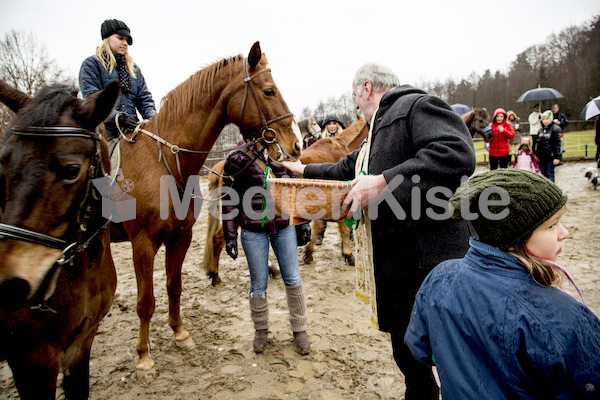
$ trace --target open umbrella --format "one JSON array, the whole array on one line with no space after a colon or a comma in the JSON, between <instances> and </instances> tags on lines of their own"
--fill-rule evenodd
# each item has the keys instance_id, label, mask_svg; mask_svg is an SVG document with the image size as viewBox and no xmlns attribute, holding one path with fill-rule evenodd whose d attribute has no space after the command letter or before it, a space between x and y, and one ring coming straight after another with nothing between
<instances>
[{"instance_id":1,"label":"open umbrella","mask_svg":"<svg viewBox=\"0 0 600 400\"><path fill-rule=\"evenodd\" d=\"M539 87L534 89L529 90L521 95L517 100L517 102L538 101L542 100L563 98L564 97L561 93L556 90L552 88L545 88Z\"/></svg>"},{"instance_id":2,"label":"open umbrella","mask_svg":"<svg viewBox=\"0 0 600 400\"><path fill-rule=\"evenodd\" d=\"M454 104L452 104L451 107L454 111L460 115L462 115L472 111L472 108L466 105L458 103Z\"/></svg>"},{"instance_id":3,"label":"open umbrella","mask_svg":"<svg viewBox=\"0 0 600 400\"><path fill-rule=\"evenodd\" d=\"M600 115L600 96L598 96L586 104L581 113L580 119L585 120L587 120L597 115Z\"/></svg>"}]
</instances>

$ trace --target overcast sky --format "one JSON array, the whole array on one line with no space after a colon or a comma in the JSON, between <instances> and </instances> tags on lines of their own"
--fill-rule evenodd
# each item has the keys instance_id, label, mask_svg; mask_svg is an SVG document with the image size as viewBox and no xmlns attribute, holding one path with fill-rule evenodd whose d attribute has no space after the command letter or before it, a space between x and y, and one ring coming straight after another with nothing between
<instances>
[{"instance_id":1,"label":"overcast sky","mask_svg":"<svg viewBox=\"0 0 600 400\"><path fill-rule=\"evenodd\" d=\"M271 65L273 77L293 113L299 115L305 106L314 108L318 102L350 92L354 72L366 62L382 63L395 71L403 83L419 84L420 82L463 78L474 72L480 75L487 69L505 71L518 53L533 45L544 43L548 36L572 25L580 25L600 13L600 0L513 0L497 1L475 0L436 1L418 0L356 0L314 1L168 0L0 0L0 34L3 39L7 30L14 29L31 32L60 66L76 77L82 62L101 43L100 26L105 19L120 19L129 26L134 40L129 52L141 69L157 104L163 96L198 70L223 58L239 54L246 55L254 42L258 40Z\"/></svg>"}]
</instances>

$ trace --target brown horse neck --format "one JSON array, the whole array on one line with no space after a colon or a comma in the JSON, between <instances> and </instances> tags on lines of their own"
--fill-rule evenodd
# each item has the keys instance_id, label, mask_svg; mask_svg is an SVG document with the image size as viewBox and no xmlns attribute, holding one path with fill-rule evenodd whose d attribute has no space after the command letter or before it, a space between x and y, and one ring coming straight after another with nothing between
<instances>
[{"instance_id":1,"label":"brown horse neck","mask_svg":"<svg viewBox=\"0 0 600 400\"><path fill-rule=\"evenodd\" d=\"M357 149L368 134L368 130L364 121L358 121L353 124L344 130L339 134L332 139L338 142L345 148L349 151L353 151Z\"/></svg>"}]
</instances>

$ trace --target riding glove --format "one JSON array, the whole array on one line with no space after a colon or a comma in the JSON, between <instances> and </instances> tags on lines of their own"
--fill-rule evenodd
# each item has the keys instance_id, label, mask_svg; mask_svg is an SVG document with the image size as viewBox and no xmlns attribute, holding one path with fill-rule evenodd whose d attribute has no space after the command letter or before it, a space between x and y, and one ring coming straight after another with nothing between
<instances>
[{"instance_id":1,"label":"riding glove","mask_svg":"<svg viewBox=\"0 0 600 400\"><path fill-rule=\"evenodd\" d=\"M310 223L306 223L302 224L296 225L297 245L298 246L303 246L307 244L310 240L311 236L311 228Z\"/></svg>"},{"instance_id":2,"label":"riding glove","mask_svg":"<svg viewBox=\"0 0 600 400\"><path fill-rule=\"evenodd\" d=\"M229 256L234 260L237 258L238 254L238 250L237 239L228 239L226 243L226 251Z\"/></svg>"},{"instance_id":3,"label":"riding glove","mask_svg":"<svg viewBox=\"0 0 600 400\"><path fill-rule=\"evenodd\" d=\"M120 113L118 117L118 123L121 130L121 131L125 132L129 132L133 131L136 127L138 123L138 118L134 115L129 114L125 113Z\"/></svg>"}]
</instances>

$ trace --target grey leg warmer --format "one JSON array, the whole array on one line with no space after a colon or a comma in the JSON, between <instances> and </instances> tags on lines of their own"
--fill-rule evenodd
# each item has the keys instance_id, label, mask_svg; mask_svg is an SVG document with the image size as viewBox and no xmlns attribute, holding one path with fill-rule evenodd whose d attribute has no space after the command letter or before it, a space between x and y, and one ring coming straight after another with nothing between
<instances>
[{"instance_id":1,"label":"grey leg warmer","mask_svg":"<svg viewBox=\"0 0 600 400\"><path fill-rule=\"evenodd\" d=\"M307 320L305 298L305 292L302 284L294 287L285 287L289 313L289 319L292 332L305 332L307 327Z\"/></svg>"},{"instance_id":2,"label":"grey leg warmer","mask_svg":"<svg viewBox=\"0 0 600 400\"><path fill-rule=\"evenodd\" d=\"M264 330L268 329L269 321L268 301L265 294L265 297L249 297L250 308L252 321L253 321L255 330Z\"/></svg>"}]
</instances>

